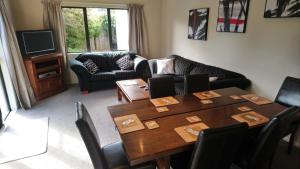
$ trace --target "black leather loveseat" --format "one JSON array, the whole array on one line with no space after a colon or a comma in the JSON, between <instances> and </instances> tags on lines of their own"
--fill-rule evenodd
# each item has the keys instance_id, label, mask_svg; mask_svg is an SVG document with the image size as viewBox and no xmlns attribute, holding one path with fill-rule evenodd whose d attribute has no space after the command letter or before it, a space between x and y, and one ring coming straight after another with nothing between
<instances>
[{"instance_id":1,"label":"black leather loveseat","mask_svg":"<svg viewBox=\"0 0 300 169\"><path fill-rule=\"evenodd\" d=\"M110 87L115 87L115 81L128 79L139 78L147 79L150 73L149 67L146 59L142 57L129 52L124 52L116 51L114 52L108 52L86 53L80 54L74 59L70 60L70 67L75 73L79 81L80 90L90 92L99 89ZM131 70L120 70L119 66L116 63L116 61L126 55L130 55L130 56L134 62L134 68ZM89 59L90 59L101 69L94 74L91 74L88 69L82 64Z\"/></svg>"},{"instance_id":2,"label":"black leather loveseat","mask_svg":"<svg viewBox=\"0 0 300 169\"><path fill-rule=\"evenodd\" d=\"M186 74L208 74L210 78L211 77L217 77L217 80L210 82L211 89L217 89L231 87L237 87L243 89L244 89L248 88L251 84L250 80L247 79L244 75L234 72L220 68L192 61L177 55L171 55L171 56L167 58L174 58L174 64L175 74L169 74L167 75L157 74L157 68L156 59L153 59L148 61L151 71L152 77L168 76L172 76L173 77L175 81L175 85L177 94L182 94L183 92L184 85L183 84L183 76Z\"/></svg>"}]
</instances>

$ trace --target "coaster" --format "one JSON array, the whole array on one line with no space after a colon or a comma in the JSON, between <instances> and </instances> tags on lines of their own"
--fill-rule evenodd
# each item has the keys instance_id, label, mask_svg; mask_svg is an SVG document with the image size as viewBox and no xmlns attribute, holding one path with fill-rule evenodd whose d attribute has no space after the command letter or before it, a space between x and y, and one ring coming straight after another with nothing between
<instances>
[{"instance_id":1,"label":"coaster","mask_svg":"<svg viewBox=\"0 0 300 169\"><path fill-rule=\"evenodd\" d=\"M145 124L148 128L148 129L152 130L153 129L159 128L159 126L156 121L147 121L149 122L145 122Z\"/></svg>"},{"instance_id":2,"label":"coaster","mask_svg":"<svg viewBox=\"0 0 300 169\"><path fill-rule=\"evenodd\" d=\"M211 100L201 100L199 101L203 104L212 104L214 102Z\"/></svg>"},{"instance_id":3,"label":"coaster","mask_svg":"<svg viewBox=\"0 0 300 169\"><path fill-rule=\"evenodd\" d=\"M192 123L201 121L201 119L197 116L192 116L185 118L190 122Z\"/></svg>"},{"instance_id":4,"label":"coaster","mask_svg":"<svg viewBox=\"0 0 300 169\"><path fill-rule=\"evenodd\" d=\"M186 126L178 127L174 129L181 138L184 139L185 142L192 142L196 141L200 132L205 129L210 128L204 123L198 123L189 125Z\"/></svg>"},{"instance_id":5,"label":"coaster","mask_svg":"<svg viewBox=\"0 0 300 169\"><path fill-rule=\"evenodd\" d=\"M250 127L255 126L261 124L267 123L269 120L268 118L256 112L252 111L250 112L248 112L232 116L232 118L240 122L244 122L248 123L248 124Z\"/></svg>"},{"instance_id":6,"label":"coaster","mask_svg":"<svg viewBox=\"0 0 300 169\"><path fill-rule=\"evenodd\" d=\"M166 107L159 107L155 109L159 112L166 112L170 110Z\"/></svg>"},{"instance_id":7,"label":"coaster","mask_svg":"<svg viewBox=\"0 0 300 169\"><path fill-rule=\"evenodd\" d=\"M263 97L259 96L258 96L255 94L249 94L247 95L242 95L241 97L245 99L258 105L263 105L272 103L273 102Z\"/></svg>"},{"instance_id":8,"label":"coaster","mask_svg":"<svg viewBox=\"0 0 300 169\"><path fill-rule=\"evenodd\" d=\"M239 110L243 112L251 111L252 109L246 106L240 106L242 107L238 107L238 111Z\"/></svg>"},{"instance_id":9,"label":"coaster","mask_svg":"<svg viewBox=\"0 0 300 169\"><path fill-rule=\"evenodd\" d=\"M236 95L234 95L230 96L230 97L235 100L238 100L243 99L241 97Z\"/></svg>"},{"instance_id":10,"label":"coaster","mask_svg":"<svg viewBox=\"0 0 300 169\"><path fill-rule=\"evenodd\" d=\"M145 128L144 126L139 119L136 114L133 114L124 116L119 117L115 117L114 119L115 123L116 124L118 129L121 134L129 133L135 131L141 130Z\"/></svg>"}]
</instances>

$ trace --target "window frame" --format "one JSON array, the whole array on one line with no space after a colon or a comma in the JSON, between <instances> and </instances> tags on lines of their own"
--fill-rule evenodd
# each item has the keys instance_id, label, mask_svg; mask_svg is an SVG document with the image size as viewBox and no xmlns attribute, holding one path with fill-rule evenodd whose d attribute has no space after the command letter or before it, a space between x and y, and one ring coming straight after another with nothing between
<instances>
[{"instance_id":1,"label":"window frame","mask_svg":"<svg viewBox=\"0 0 300 169\"><path fill-rule=\"evenodd\" d=\"M63 6L61 7L62 11L64 8L69 8L82 9L83 13L84 28L85 32L86 46L86 51L70 52L68 51L68 47L66 47L67 51L67 53L78 53L87 52L91 52L91 47L89 39L89 29L88 24L87 9L90 8L100 8L105 9L107 10L108 24L109 25L108 27L109 43L111 52L112 51L124 51L122 50L114 49L112 48L113 44L112 34L111 21L111 10L124 10L128 11L128 9L126 8L116 8L98 7L87 7L69 6Z\"/></svg>"}]
</instances>

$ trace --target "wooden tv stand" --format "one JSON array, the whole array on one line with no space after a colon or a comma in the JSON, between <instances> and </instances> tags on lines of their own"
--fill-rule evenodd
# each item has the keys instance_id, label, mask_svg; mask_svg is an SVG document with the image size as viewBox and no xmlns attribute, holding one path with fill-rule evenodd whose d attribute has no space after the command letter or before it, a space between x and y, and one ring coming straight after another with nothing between
<instances>
[{"instance_id":1,"label":"wooden tv stand","mask_svg":"<svg viewBox=\"0 0 300 169\"><path fill-rule=\"evenodd\" d=\"M66 88L64 81L64 78L63 73L64 67L62 55L61 53L54 53L52 54L48 54L39 56L24 58L24 62L27 73L32 87L37 100L41 100L45 98L56 94L65 90Z\"/></svg>"}]
</instances>

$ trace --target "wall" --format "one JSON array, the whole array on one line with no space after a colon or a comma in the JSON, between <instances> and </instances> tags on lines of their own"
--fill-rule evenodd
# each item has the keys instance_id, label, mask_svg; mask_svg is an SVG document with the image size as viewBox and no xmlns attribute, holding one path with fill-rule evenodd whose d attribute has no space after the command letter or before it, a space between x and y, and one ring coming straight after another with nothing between
<instances>
[{"instance_id":1,"label":"wall","mask_svg":"<svg viewBox=\"0 0 300 169\"><path fill-rule=\"evenodd\" d=\"M265 5L265 0L251 0L250 5L248 19L247 29L245 34L231 33L220 33L216 32L219 0L163 0L162 7L162 50L162 56L167 56L171 54L177 54L193 60L221 67L227 69L239 72L247 76L252 82L252 90L260 95L264 96L273 100L277 93L283 80L287 76L292 76L300 78L300 18L270 19L263 18L263 14ZM188 40L187 36L188 20L188 10L201 7L206 7L210 8L208 37L208 41L204 41ZM297 143L300 148L300 133L298 139Z\"/></svg>"},{"instance_id":2,"label":"wall","mask_svg":"<svg viewBox=\"0 0 300 169\"><path fill-rule=\"evenodd\" d=\"M90 2L92 3L115 4L122 4L135 3L144 4L145 14L147 25L149 38L150 57L156 57L160 56L160 34L161 24L160 26L161 20L161 0L63 0L63 2L82 2L86 3ZM43 7L40 0L9 0L11 1L14 20L16 30L39 29L43 29Z\"/></svg>"}]
</instances>

